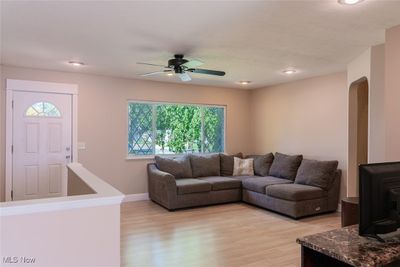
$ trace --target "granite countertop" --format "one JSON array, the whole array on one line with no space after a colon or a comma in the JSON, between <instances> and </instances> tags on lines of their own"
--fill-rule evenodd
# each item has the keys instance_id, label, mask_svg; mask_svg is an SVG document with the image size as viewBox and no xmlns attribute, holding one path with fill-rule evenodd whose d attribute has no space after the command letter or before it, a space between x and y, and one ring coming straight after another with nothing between
<instances>
[{"instance_id":1,"label":"granite countertop","mask_svg":"<svg viewBox=\"0 0 400 267\"><path fill-rule=\"evenodd\" d=\"M307 236L297 239L297 243L331 257L339 260L353 266L372 267L379 266L383 266L400 260L400 231L385 236L386 243L382 243L378 241L360 236L358 234L358 224L346 227L317 234Z\"/></svg>"}]
</instances>

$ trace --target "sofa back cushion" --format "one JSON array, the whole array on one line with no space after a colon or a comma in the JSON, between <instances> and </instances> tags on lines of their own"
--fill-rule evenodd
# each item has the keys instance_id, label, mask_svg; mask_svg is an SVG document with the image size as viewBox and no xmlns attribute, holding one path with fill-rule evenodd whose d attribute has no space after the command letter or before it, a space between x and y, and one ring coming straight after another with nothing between
<instances>
[{"instance_id":1,"label":"sofa back cushion","mask_svg":"<svg viewBox=\"0 0 400 267\"><path fill-rule=\"evenodd\" d=\"M241 158L243 158L243 154L241 152L233 155L228 155L221 153L220 156L220 168L221 176L231 176L233 175L234 161L234 157Z\"/></svg>"},{"instance_id":2,"label":"sofa back cushion","mask_svg":"<svg viewBox=\"0 0 400 267\"><path fill-rule=\"evenodd\" d=\"M203 154L201 155L193 154L191 155L190 156L190 160L192 171L193 178L194 177L199 177L216 176L220 176L220 155L218 154Z\"/></svg>"},{"instance_id":3,"label":"sofa back cushion","mask_svg":"<svg viewBox=\"0 0 400 267\"><path fill-rule=\"evenodd\" d=\"M235 157L234 158L234 165L233 176L253 176L254 174L254 160L251 158L247 159L243 159Z\"/></svg>"},{"instance_id":4,"label":"sofa back cushion","mask_svg":"<svg viewBox=\"0 0 400 267\"><path fill-rule=\"evenodd\" d=\"M249 155L245 157L248 158L253 158L254 162L254 174L260 176L268 176L269 174L270 168L274 159L274 155L271 153L267 153L269 154L261 155Z\"/></svg>"},{"instance_id":5,"label":"sofa back cushion","mask_svg":"<svg viewBox=\"0 0 400 267\"><path fill-rule=\"evenodd\" d=\"M318 187L325 190L329 190L329 189L335 177L335 173L337 169L338 165L338 161L321 161L304 159L301 164L298 170L295 180L295 184L300 184Z\"/></svg>"},{"instance_id":6,"label":"sofa back cushion","mask_svg":"<svg viewBox=\"0 0 400 267\"><path fill-rule=\"evenodd\" d=\"M186 156L176 157L172 157L174 158L167 157L155 156L155 162L158 169L164 172L166 172L172 174L175 178L179 179L180 178L191 178L192 176L192 171L189 157L185 155Z\"/></svg>"},{"instance_id":7,"label":"sofa back cushion","mask_svg":"<svg viewBox=\"0 0 400 267\"><path fill-rule=\"evenodd\" d=\"M299 167L304 156L300 155L288 155L276 152L275 157L271 166L269 173L270 176L292 180L294 180L296 176Z\"/></svg>"}]
</instances>

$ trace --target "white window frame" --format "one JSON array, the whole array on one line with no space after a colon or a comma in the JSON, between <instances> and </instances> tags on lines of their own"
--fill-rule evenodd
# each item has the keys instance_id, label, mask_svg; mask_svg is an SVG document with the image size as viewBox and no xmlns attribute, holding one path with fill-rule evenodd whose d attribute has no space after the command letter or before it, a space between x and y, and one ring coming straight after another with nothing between
<instances>
[{"instance_id":1,"label":"white window frame","mask_svg":"<svg viewBox=\"0 0 400 267\"><path fill-rule=\"evenodd\" d=\"M129 105L133 103L138 103L154 105L180 105L185 106L208 107L214 107L223 108L224 116L224 123L223 140L224 144L223 151L220 153L225 153L227 149L226 139L227 119L227 105L213 104L190 103L180 102L166 102L160 101L138 100L128 100L126 106L126 136L125 140L128 141L129 135ZM161 155L164 157L173 157L185 155L181 153L179 154L158 154L144 155L140 155L134 156L136 155L129 154L127 143L125 143L126 156L126 160L144 160L153 159L157 155ZM157 122L154 120L155 114L153 110L153 125ZM203 117L201 121L203 128ZM202 147L203 145L203 141L202 139ZM193 154L199 154L198 152ZM203 135L203 132L201 134ZM203 139L203 136L201 138ZM153 128L154 130L154 125Z\"/></svg>"}]
</instances>

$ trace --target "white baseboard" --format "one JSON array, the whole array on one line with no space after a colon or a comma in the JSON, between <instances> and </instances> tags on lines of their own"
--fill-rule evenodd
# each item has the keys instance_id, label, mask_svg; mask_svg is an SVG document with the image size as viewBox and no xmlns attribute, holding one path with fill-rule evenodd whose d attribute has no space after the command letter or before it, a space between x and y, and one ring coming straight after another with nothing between
<instances>
[{"instance_id":1,"label":"white baseboard","mask_svg":"<svg viewBox=\"0 0 400 267\"><path fill-rule=\"evenodd\" d=\"M342 211L342 207L340 203L338 205L337 212L341 212Z\"/></svg>"},{"instance_id":2,"label":"white baseboard","mask_svg":"<svg viewBox=\"0 0 400 267\"><path fill-rule=\"evenodd\" d=\"M131 202L145 200L149 200L149 196L148 193L140 193L138 194L129 194L125 195L125 196L123 200L123 202Z\"/></svg>"}]
</instances>

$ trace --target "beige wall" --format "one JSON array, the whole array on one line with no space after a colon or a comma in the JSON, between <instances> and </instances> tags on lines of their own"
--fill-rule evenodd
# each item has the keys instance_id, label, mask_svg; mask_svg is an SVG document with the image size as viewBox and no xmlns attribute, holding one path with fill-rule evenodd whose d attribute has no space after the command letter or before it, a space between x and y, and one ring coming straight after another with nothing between
<instances>
[{"instance_id":1,"label":"beige wall","mask_svg":"<svg viewBox=\"0 0 400 267\"><path fill-rule=\"evenodd\" d=\"M385 44L372 47L371 52L371 68L369 86L370 86L369 99L369 157L368 159L370 163L385 161L385 146L383 145L385 142L385 122L384 118L385 104L385 54Z\"/></svg>"},{"instance_id":2,"label":"beige wall","mask_svg":"<svg viewBox=\"0 0 400 267\"><path fill-rule=\"evenodd\" d=\"M385 88L385 44L369 47L367 50L348 64L347 71L347 86L349 91L351 84L364 77L368 79L369 103L369 111L368 122L369 126L368 133L368 163L381 162L385 160L385 128L384 116L385 104L384 94ZM357 151L357 137L354 131L350 132L351 126L357 124L355 119L346 118L348 121L349 128L347 141L348 145L348 163L347 196L358 196L358 174ZM357 107L348 107L352 109Z\"/></svg>"},{"instance_id":3,"label":"beige wall","mask_svg":"<svg viewBox=\"0 0 400 267\"><path fill-rule=\"evenodd\" d=\"M77 175L70 169L68 169L68 173L67 192L67 196L85 195L88 194L95 194L96 192Z\"/></svg>"},{"instance_id":4,"label":"beige wall","mask_svg":"<svg viewBox=\"0 0 400 267\"><path fill-rule=\"evenodd\" d=\"M86 150L79 151L79 161L90 170L126 194L147 192L146 175L145 166L150 160L126 160L126 100L146 100L227 105L227 116L226 149L228 153L240 151L247 153L264 153L268 151L279 151L289 153L303 153L306 157L320 159L338 159L345 174L342 185L343 191L347 186L347 195L355 195L357 174L346 175L347 169L351 172L347 162L348 122L348 88L352 82L364 76L368 78L370 84L369 161L400 160L399 123L400 106L397 101L400 97L399 76L396 71L399 67L400 26L387 30L387 44L370 48L348 65L347 76L343 73L313 78L251 91L196 86L185 84L172 84L90 75L2 66L0 102L0 187L4 189L5 93L5 78L74 83L79 84L79 142L86 142ZM4 190L0 190L0 197L4 200ZM384 94L385 82L387 94ZM347 183L347 177L353 177Z\"/></svg>"},{"instance_id":5,"label":"beige wall","mask_svg":"<svg viewBox=\"0 0 400 267\"><path fill-rule=\"evenodd\" d=\"M358 195L358 181L357 148L357 131L353 131L352 129L356 129L357 119L350 116L358 114L355 112L350 112L357 109L357 107L350 107L351 104L349 102L350 88L353 83L364 77L367 78L368 86L370 86L371 70L371 48L369 48L347 65L347 89L348 95L346 100L347 102L347 110L348 110L346 118L347 124L347 136L346 140L347 150L347 178L346 195L354 197Z\"/></svg>"},{"instance_id":6,"label":"beige wall","mask_svg":"<svg viewBox=\"0 0 400 267\"><path fill-rule=\"evenodd\" d=\"M399 73L400 67L400 26L397 26L386 31L386 42L385 79L386 84L385 99L386 147L386 161L400 161L400 77Z\"/></svg>"},{"instance_id":7,"label":"beige wall","mask_svg":"<svg viewBox=\"0 0 400 267\"><path fill-rule=\"evenodd\" d=\"M359 80L360 78L365 77L369 80L370 80L371 65L371 48L369 48L349 63L347 67L347 88L349 88L351 84L355 81Z\"/></svg>"},{"instance_id":8,"label":"beige wall","mask_svg":"<svg viewBox=\"0 0 400 267\"><path fill-rule=\"evenodd\" d=\"M400 161L400 101L400 77L397 72L400 68L400 26L396 26L386 31L386 41L384 45L373 46L353 61L348 66L348 86L354 81L364 76L368 78L369 86L369 141L368 162ZM348 186L348 196L356 196L358 183L357 167L352 160L352 154L349 149Z\"/></svg>"},{"instance_id":9,"label":"beige wall","mask_svg":"<svg viewBox=\"0 0 400 267\"><path fill-rule=\"evenodd\" d=\"M127 100L146 100L227 105L226 152L231 153L241 151L245 153L250 152L249 129L250 125L249 116L249 92L244 90L195 86L188 84L179 84L163 83L72 73L41 70L3 66L2 88L0 98L1 107L0 112L0 141L1 159L0 180L2 199L4 199L4 137L5 126L4 122L5 110L5 79L20 79L79 84L78 111L78 142L86 142L86 150L79 150L79 161L89 170L115 187L122 192L128 194L147 192L147 176L145 167L149 160L126 160L127 120Z\"/></svg>"},{"instance_id":10,"label":"beige wall","mask_svg":"<svg viewBox=\"0 0 400 267\"><path fill-rule=\"evenodd\" d=\"M3 67L4 66L0 65L0 117L0 201L5 201L5 151L5 102L6 104L4 85L5 87L5 82L3 78Z\"/></svg>"},{"instance_id":11,"label":"beige wall","mask_svg":"<svg viewBox=\"0 0 400 267\"><path fill-rule=\"evenodd\" d=\"M374 46L368 49L358 57L348 64L347 71L347 83L349 88L352 83L364 77L368 78L369 92L369 137L368 158L369 162L379 162L385 160L385 147L382 145L385 141L385 129L383 117L384 117L384 108L385 102L384 98L385 80L385 44ZM354 171L349 166L349 172Z\"/></svg>"},{"instance_id":12,"label":"beige wall","mask_svg":"<svg viewBox=\"0 0 400 267\"><path fill-rule=\"evenodd\" d=\"M3 257L18 257L18 263L10 264L5 264L5 266L32 266L51 267L92 266L101 267L120 266L120 205L105 206L85 208L77 208L69 210L46 212L40 212L29 214L4 216L0 217L1 246L0 259L3 260ZM27 264L20 261L20 257L35 258L35 264Z\"/></svg>"},{"instance_id":13,"label":"beige wall","mask_svg":"<svg viewBox=\"0 0 400 267\"><path fill-rule=\"evenodd\" d=\"M293 154L303 154L305 158L324 160L339 160L339 168L343 169L342 188L342 195L345 195L347 163L347 91L346 73L338 73L330 75L313 78L252 91L251 96L252 107L251 108L253 149L255 153L278 152Z\"/></svg>"}]
</instances>

